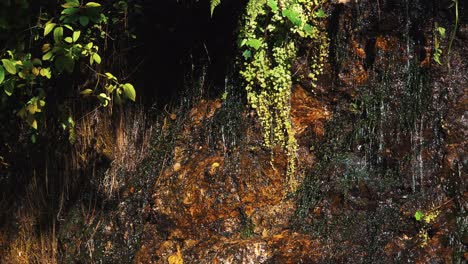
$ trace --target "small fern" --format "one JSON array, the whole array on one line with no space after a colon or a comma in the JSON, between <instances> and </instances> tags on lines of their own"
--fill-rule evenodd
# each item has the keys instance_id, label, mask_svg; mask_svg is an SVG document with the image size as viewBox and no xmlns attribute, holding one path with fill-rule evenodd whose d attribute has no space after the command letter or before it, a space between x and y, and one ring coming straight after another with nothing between
<instances>
[{"instance_id":1,"label":"small fern","mask_svg":"<svg viewBox=\"0 0 468 264\"><path fill-rule=\"evenodd\" d=\"M221 0L210 0L210 13L212 17L213 15L214 10L221 2Z\"/></svg>"}]
</instances>

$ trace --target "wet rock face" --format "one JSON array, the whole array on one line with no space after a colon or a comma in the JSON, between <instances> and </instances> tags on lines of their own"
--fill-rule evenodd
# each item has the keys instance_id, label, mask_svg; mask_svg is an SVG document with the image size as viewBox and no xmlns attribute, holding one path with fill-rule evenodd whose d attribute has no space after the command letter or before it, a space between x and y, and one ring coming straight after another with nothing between
<instances>
[{"instance_id":1,"label":"wet rock face","mask_svg":"<svg viewBox=\"0 0 468 264\"><path fill-rule=\"evenodd\" d=\"M467 171L462 156L466 156L465 87L467 63L460 60L468 55L462 32L454 42L450 57L450 67L436 64L433 59L433 24L437 22L448 30L453 27L453 9L448 9L441 3L434 1L360 1L354 4L337 5L333 7L329 26L331 35L331 71L326 73L334 76L334 82L329 83L325 77L323 85L331 88L320 90L321 102L325 103L333 116L326 124L324 136L312 145L317 162L304 182L305 189L299 196L297 216L301 221L293 225L311 234L327 238L327 245L335 250L334 260L344 260L359 263L381 261L385 263L407 260L426 262L450 262L462 260L466 245L463 239L466 222L463 215L466 210L466 181L460 180ZM421 210L428 214L438 212L435 222L423 223L414 219L414 212ZM446 39L444 45L445 52L449 43ZM347 230L356 230L357 236ZM348 250L354 255L345 255Z\"/></svg>"},{"instance_id":2,"label":"wet rock face","mask_svg":"<svg viewBox=\"0 0 468 264\"><path fill-rule=\"evenodd\" d=\"M298 235L282 231L289 228L289 221L295 210L294 200L286 196L288 191L285 177L286 157L279 149L272 153L264 149L260 140L262 136L258 124L248 127L244 125L243 139L228 152L223 142L194 141L194 137L207 133L219 133L206 128L220 117L219 113L224 107L219 100L208 101L202 100L189 111L188 120L182 129L183 133L176 142L173 153L172 164L167 164L152 188L151 205L148 214L153 221L144 226L142 241L142 246L136 256L135 263L145 263L149 261L164 263L168 257L174 255L179 247L185 261L197 263L263 263L273 257L279 258L277 251L286 246L282 241ZM318 136L323 135L323 122L330 115L319 101L315 100L303 88L297 87L291 102L299 107L294 113L294 121L300 128L298 134L308 133ZM308 153L300 159L307 160L309 165L313 166L313 157ZM245 114L242 122L247 124L255 120L252 116ZM306 248L311 242L304 242ZM200 138L210 137L205 135Z\"/></svg>"},{"instance_id":3,"label":"wet rock face","mask_svg":"<svg viewBox=\"0 0 468 264\"><path fill-rule=\"evenodd\" d=\"M154 156L137 175L133 175L125 186L120 201L107 209L111 218L98 225L88 224L88 232L96 232L93 242L104 255L93 254L94 258L137 263L266 263L394 263L403 262L434 263L457 263L466 260L467 242L466 130L466 94L468 45L464 45L466 24L460 23L460 34L455 38L450 57L450 68L433 62L433 25L436 20L448 30L452 24L448 18L450 11L437 1L371 0L365 1L333 1L329 7L330 58L316 90L311 91L298 85L292 88L291 115L298 143L298 176L304 180L297 194L288 193L286 177L287 158L281 149L268 150L263 147L261 129L253 113L242 108L238 95L226 99L201 99L188 109L167 115L159 132L165 144L156 145ZM424 216L417 221L414 214L420 210ZM466 10L466 4L460 4L461 13ZM82 247L83 255L88 254L88 248ZM63 237L73 242L81 239ZM138 180L140 175L148 181Z\"/></svg>"}]
</instances>

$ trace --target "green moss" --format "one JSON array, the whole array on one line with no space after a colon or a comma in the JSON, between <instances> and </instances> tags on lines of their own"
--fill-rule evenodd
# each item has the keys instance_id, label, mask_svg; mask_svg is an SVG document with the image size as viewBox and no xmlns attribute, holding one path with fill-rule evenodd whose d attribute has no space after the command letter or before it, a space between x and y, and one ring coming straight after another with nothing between
<instances>
[{"instance_id":1,"label":"green moss","mask_svg":"<svg viewBox=\"0 0 468 264\"><path fill-rule=\"evenodd\" d=\"M295 154L297 145L291 120L290 110L291 87L293 80L292 65L297 57L301 43L312 43L314 47L311 52L312 62L310 66L311 72L308 77L314 83L322 70L324 59L327 55L328 41L325 31L321 30L317 21L325 16L324 12L319 8L326 0L307 1L303 0L252 0L248 3L243 27L240 32L240 46L242 53L241 69L240 73L245 82L248 102L251 107L255 109L264 132L264 142L267 147L278 145L282 146L286 151L288 156L288 184L294 192L298 185L294 177L296 165Z\"/></svg>"}]
</instances>

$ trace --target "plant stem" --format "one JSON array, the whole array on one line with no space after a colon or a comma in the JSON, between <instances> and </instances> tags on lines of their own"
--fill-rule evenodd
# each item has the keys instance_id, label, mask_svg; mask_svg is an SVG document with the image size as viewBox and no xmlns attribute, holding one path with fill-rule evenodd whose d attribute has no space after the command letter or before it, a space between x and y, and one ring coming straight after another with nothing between
<instances>
[{"instance_id":1,"label":"plant stem","mask_svg":"<svg viewBox=\"0 0 468 264\"><path fill-rule=\"evenodd\" d=\"M458 0L453 0L455 5L455 25L451 34L449 45L447 53L447 64L450 69L450 54L453 41L455 37L456 32L458 27L458 19L459 21L458 12Z\"/></svg>"}]
</instances>

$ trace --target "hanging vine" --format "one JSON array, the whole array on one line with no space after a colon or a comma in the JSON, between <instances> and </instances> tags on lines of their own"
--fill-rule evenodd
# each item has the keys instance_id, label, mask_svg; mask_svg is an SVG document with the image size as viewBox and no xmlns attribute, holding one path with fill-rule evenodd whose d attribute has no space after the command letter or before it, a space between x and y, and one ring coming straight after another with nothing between
<instances>
[{"instance_id":1,"label":"hanging vine","mask_svg":"<svg viewBox=\"0 0 468 264\"><path fill-rule=\"evenodd\" d=\"M244 22L239 37L239 44L242 51L240 73L245 82L248 103L256 112L263 129L265 146L270 147L281 145L288 155L288 167L287 171L288 183L292 191L296 190L298 184L295 177L296 161L295 157L297 145L290 114L290 106L291 88L293 81L292 65L298 56L299 49L302 43L312 44L310 74L307 76L311 81L314 88L318 76L322 71L324 60L327 55L328 39L325 31L320 26L320 21L327 17L321 7L327 0L316 0L312 1L300 0L251 0L248 4L244 18Z\"/></svg>"}]
</instances>

